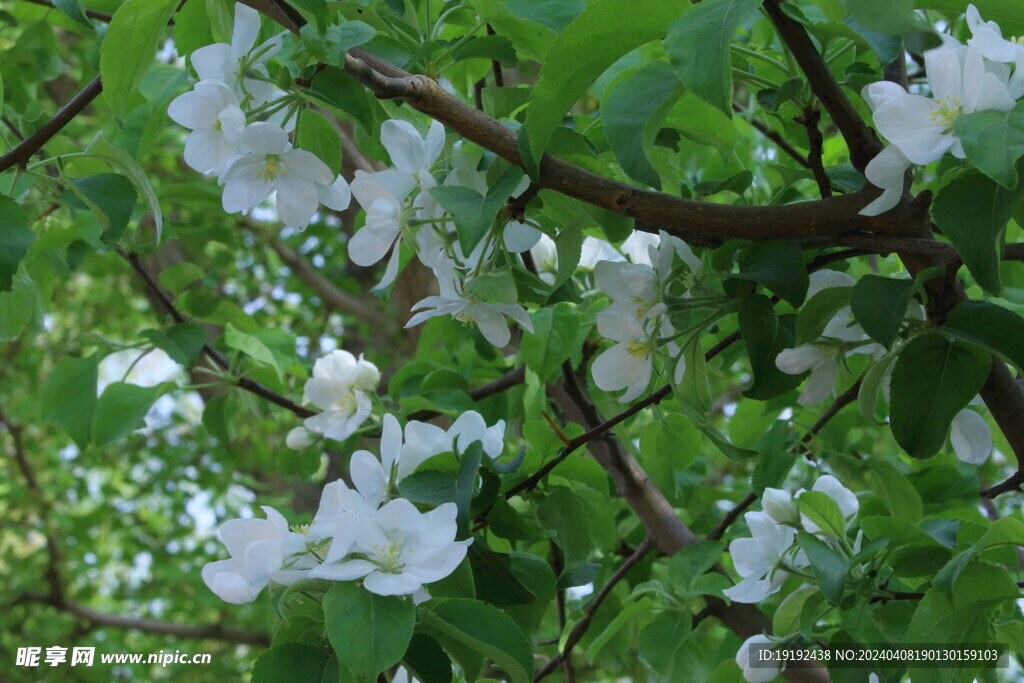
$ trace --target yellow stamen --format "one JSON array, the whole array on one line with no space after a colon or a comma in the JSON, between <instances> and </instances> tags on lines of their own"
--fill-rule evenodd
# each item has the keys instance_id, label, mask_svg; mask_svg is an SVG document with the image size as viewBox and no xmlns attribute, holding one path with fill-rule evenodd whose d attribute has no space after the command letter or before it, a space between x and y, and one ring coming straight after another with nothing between
<instances>
[{"instance_id":1,"label":"yellow stamen","mask_svg":"<svg viewBox=\"0 0 1024 683\"><path fill-rule=\"evenodd\" d=\"M265 156L264 165L258 176L263 178L264 182L270 182L276 180L278 175L284 176L287 172L285 168L280 165L280 159L278 155L270 154Z\"/></svg>"},{"instance_id":2,"label":"yellow stamen","mask_svg":"<svg viewBox=\"0 0 1024 683\"><path fill-rule=\"evenodd\" d=\"M649 341L631 340L627 344L626 349L627 353L636 358L641 358L650 354L653 350L653 343Z\"/></svg>"},{"instance_id":3,"label":"yellow stamen","mask_svg":"<svg viewBox=\"0 0 1024 683\"><path fill-rule=\"evenodd\" d=\"M473 317L466 311L461 311L453 314L452 313L452 317L457 320L468 326L470 324L474 321Z\"/></svg>"},{"instance_id":4,"label":"yellow stamen","mask_svg":"<svg viewBox=\"0 0 1024 683\"><path fill-rule=\"evenodd\" d=\"M936 99L936 106L931 110L930 117L932 122L945 128L951 128L959 115L962 111L961 103L959 97L953 96L947 99Z\"/></svg>"}]
</instances>

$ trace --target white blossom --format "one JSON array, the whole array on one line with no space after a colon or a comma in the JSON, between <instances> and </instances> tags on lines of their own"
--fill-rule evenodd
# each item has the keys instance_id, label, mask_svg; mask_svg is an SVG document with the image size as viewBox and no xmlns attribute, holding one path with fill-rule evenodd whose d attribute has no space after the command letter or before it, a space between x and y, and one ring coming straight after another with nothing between
<instances>
[{"instance_id":1,"label":"white blossom","mask_svg":"<svg viewBox=\"0 0 1024 683\"><path fill-rule=\"evenodd\" d=\"M952 421L950 436L950 441L956 455L961 460L967 463L979 465L985 462L991 452L993 444L991 431L983 416L971 409L965 408L956 414Z\"/></svg>"},{"instance_id":2,"label":"white blossom","mask_svg":"<svg viewBox=\"0 0 1024 683\"><path fill-rule=\"evenodd\" d=\"M472 540L455 541L457 508L454 503L446 503L427 513L421 513L407 500L399 498L374 511L368 507L355 509L337 518L332 541L325 562L310 572L310 577L334 580L350 580L363 579L363 585L368 591L380 595L413 595L424 585L445 578L461 563Z\"/></svg>"},{"instance_id":3,"label":"white blossom","mask_svg":"<svg viewBox=\"0 0 1024 683\"><path fill-rule=\"evenodd\" d=\"M795 523L800 519L797 508L792 496L786 491L766 486L762 495L762 510L778 524Z\"/></svg>"},{"instance_id":4,"label":"white blossom","mask_svg":"<svg viewBox=\"0 0 1024 683\"><path fill-rule=\"evenodd\" d=\"M245 115L239 106L238 99L228 86L217 80L204 80L196 84L194 89L175 98L168 106L168 114L171 119L192 131L187 138L184 149L184 161L194 170L219 176L242 153L241 140L246 121Z\"/></svg>"},{"instance_id":5,"label":"white blossom","mask_svg":"<svg viewBox=\"0 0 1024 683\"><path fill-rule=\"evenodd\" d=\"M314 444L314 438L310 431L304 427L297 427L288 432L286 439L286 443L287 447L293 450L303 450Z\"/></svg>"},{"instance_id":6,"label":"white blossom","mask_svg":"<svg viewBox=\"0 0 1024 683\"><path fill-rule=\"evenodd\" d=\"M262 79L270 78L264 63L280 50L282 43L281 35L275 36L253 50L260 28L260 15L258 11L236 2L232 40L230 44L216 43L200 48L193 52L190 59L193 67L201 79L215 79L223 82L237 94L239 100L247 100L247 105L258 106L267 102L275 95L273 84Z\"/></svg>"},{"instance_id":7,"label":"white blossom","mask_svg":"<svg viewBox=\"0 0 1024 683\"><path fill-rule=\"evenodd\" d=\"M514 319L523 329L533 333L532 322L524 308L518 304L502 303L490 303L482 301L472 294L464 295L462 285L450 268L434 270L439 286L440 294L426 297L415 304L411 310L420 312L412 316L405 326L407 328L417 325L432 317L449 315L465 324L475 323L487 341L500 349L509 343L512 336L505 317Z\"/></svg>"},{"instance_id":8,"label":"white blossom","mask_svg":"<svg viewBox=\"0 0 1024 683\"><path fill-rule=\"evenodd\" d=\"M724 595L735 602L746 603L760 602L780 589L788 575L786 571L778 568L783 557L793 544L796 532L794 528L778 524L765 512L747 512L744 517L753 536L734 540L730 543L729 550L736 571L743 578L741 582L723 591Z\"/></svg>"},{"instance_id":9,"label":"white blossom","mask_svg":"<svg viewBox=\"0 0 1024 683\"><path fill-rule=\"evenodd\" d=\"M218 534L230 554L230 559L207 563L202 569L202 577L207 586L224 601L233 604L251 603L271 581L284 584L291 583L309 573L314 563L304 558L292 561L292 556L304 554L306 547L305 539L300 535L289 531L286 519L271 507L263 506L267 519L236 519L225 522L220 528Z\"/></svg>"},{"instance_id":10,"label":"white blossom","mask_svg":"<svg viewBox=\"0 0 1024 683\"><path fill-rule=\"evenodd\" d=\"M764 635L756 635L747 639L740 647L736 655L736 663L742 670L744 679L749 683L767 683L775 679L782 671L784 665L752 666L751 647L755 647L776 644L773 639Z\"/></svg>"},{"instance_id":11,"label":"white blossom","mask_svg":"<svg viewBox=\"0 0 1024 683\"><path fill-rule=\"evenodd\" d=\"M330 186L337 181L326 165L311 152L291 148L286 131L265 121L248 125L242 134L242 143L249 152L233 162L224 174L225 187L223 197L223 207L227 214L250 210L276 191L277 212L282 221L291 228L300 230L307 226L319 206L321 186Z\"/></svg>"},{"instance_id":12,"label":"white blossom","mask_svg":"<svg viewBox=\"0 0 1024 683\"><path fill-rule=\"evenodd\" d=\"M307 381L304 391L306 399L322 410L320 414L308 418L303 422L306 428L327 438L340 441L348 438L368 417L372 408L370 394L376 391L380 376L376 366L360 356L358 360L349 352L339 349L316 361L313 370L313 377Z\"/></svg>"},{"instance_id":13,"label":"white blossom","mask_svg":"<svg viewBox=\"0 0 1024 683\"><path fill-rule=\"evenodd\" d=\"M397 275L400 254L398 242L403 224L403 202L415 185L415 177L397 168L373 173L357 170L351 186L351 194L366 213L365 222L348 243L348 253L353 262L361 266L371 266L381 261L391 249L391 257L384 276L375 288L382 288L391 284Z\"/></svg>"}]
</instances>

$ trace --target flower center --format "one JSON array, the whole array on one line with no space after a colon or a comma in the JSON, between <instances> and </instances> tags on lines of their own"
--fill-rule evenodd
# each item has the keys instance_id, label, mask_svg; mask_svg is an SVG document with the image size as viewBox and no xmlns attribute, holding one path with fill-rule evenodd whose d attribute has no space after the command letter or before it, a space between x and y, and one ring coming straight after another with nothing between
<instances>
[{"instance_id":1,"label":"flower center","mask_svg":"<svg viewBox=\"0 0 1024 683\"><path fill-rule=\"evenodd\" d=\"M641 358L650 354L653 350L653 344L651 341L631 340L627 344L626 349L627 353L636 358Z\"/></svg>"},{"instance_id":2,"label":"flower center","mask_svg":"<svg viewBox=\"0 0 1024 683\"><path fill-rule=\"evenodd\" d=\"M404 566L401 556L402 546L402 542L396 542L384 546L374 545L370 548L374 551L375 558L373 559L383 572L388 573L400 573ZM413 552L410 547L407 552Z\"/></svg>"},{"instance_id":3,"label":"flower center","mask_svg":"<svg viewBox=\"0 0 1024 683\"><path fill-rule=\"evenodd\" d=\"M935 125L950 129L962 110L959 96L952 96L946 99L937 99L936 104L930 113L930 118Z\"/></svg>"},{"instance_id":4,"label":"flower center","mask_svg":"<svg viewBox=\"0 0 1024 683\"><path fill-rule=\"evenodd\" d=\"M634 295L631 300L637 307L635 314L637 319L643 318L647 311L656 303L653 301L647 301L638 295Z\"/></svg>"},{"instance_id":5,"label":"flower center","mask_svg":"<svg viewBox=\"0 0 1024 683\"><path fill-rule=\"evenodd\" d=\"M284 176L288 173L285 168L280 164L280 159L279 155L269 154L264 157L264 164L258 176L262 178L265 183L275 181L278 175Z\"/></svg>"},{"instance_id":6,"label":"flower center","mask_svg":"<svg viewBox=\"0 0 1024 683\"><path fill-rule=\"evenodd\" d=\"M348 391L338 400L336 404L339 410L346 413L354 413L356 410L358 402L357 398L354 392Z\"/></svg>"},{"instance_id":7,"label":"flower center","mask_svg":"<svg viewBox=\"0 0 1024 683\"><path fill-rule=\"evenodd\" d=\"M1024 35L1020 36L1015 36L1010 39L1010 42L1022 47L1024 47Z\"/></svg>"},{"instance_id":8,"label":"flower center","mask_svg":"<svg viewBox=\"0 0 1024 683\"><path fill-rule=\"evenodd\" d=\"M466 311L461 311L451 314L453 318L463 323L466 327L474 321L473 317Z\"/></svg>"},{"instance_id":9,"label":"flower center","mask_svg":"<svg viewBox=\"0 0 1024 683\"><path fill-rule=\"evenodd\" d=\"M219 132L217 133L223 132L223 124L222 122L219 118L215 120L213 127L215 132Z\"/></svg>"}]
</instances>

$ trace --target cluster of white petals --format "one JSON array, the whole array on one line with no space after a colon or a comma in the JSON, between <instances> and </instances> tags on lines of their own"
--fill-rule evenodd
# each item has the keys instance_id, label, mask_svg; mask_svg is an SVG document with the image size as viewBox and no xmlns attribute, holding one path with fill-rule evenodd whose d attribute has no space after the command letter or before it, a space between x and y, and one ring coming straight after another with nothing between
<instances>
[{"instance_id":1,"label":"cluster of white petals","mask_svg":"<svg viewBox=\"0 0 1024 683\"><path fill-rule=\"evenodd\" d=\"M870 341L869 337L855 321L850 307L846 306L839 310L824 329L820 340L784 350L776 356L776 366L784 373L798 375L810 370L810 375L798 400L799 404L805 406L815 405L832 394L842 358L855 354L872 354L876 359L885 353L884 347ZM807 295L808 299L824 290L836 287L853 287L856 281L845 273L824 269L811 274L809 287Z\"/></svg>"},{"instance_id":2,"label":"cluster of white petals","mask_svg":"<svg viewBox=\"0 0 1024 683\"><path fill-rule=\"evenodd\" d=\"M654 369L654 360L663 348L671 356L677 356L673 374L675 383L680 383L685 373L685 359L678 346L671 342L660 344L659 339L673 337L675 330L668 316L668 307L664 301L665 287L673 268L676 256L690 268L691 276L700 270L701 262L685 242L662 231L652 239L648 237L634 239L631 250L634 264L618 260L601 260L596 263L595 276L598 288L612 299L611 304L597 315L597 328L601 335L616 343L597 357L592 366L592 375L598 388L611 392L625 390L619 402L629 402L640 396L649 385Z\"/></svg>"},{"instance_id":3,"label":"cluster of white petals","mask_svg":"<svg viewBox=\"0 0 1024 683\"><path fill-rule=\"evenodd\" d=\"M805 555L795 544L797 530L801 527L809 533L820 535L824 533L814 522L798 512L796 501L804 491L803 489L792 495L782 489L766 488L762 496L762 511L745 513L745 518L752 537L735 539L730 543L729 550L735 569L742 579L738 584L723 591L724 595L735 602L746 603L758 603L779 590L789 574L782 564L798 570L810 564ZM855 494L830 475L823 475L814 483L812 491L823 493L834 501L848 525L859 511L859 503Z\"/></svg>"},{"instance_id":4,"label":"cluster of white petals","mask_svg":"<svg viewBox=\"0 0 1024 683\"><path fill-rule=\"evenodd\" d=\"M287 128L295 122L287 115L285 104L274 108L272 101L282 96L269 81L265 62L281 48L282 40L279 35L254 48L260 28L260 16L257 11L242 4L236 4L232 44L218 43L199 48L191 56L191 64L201 79L192 90L174 99L168 107L169 118L192 131L185 142L184 162L197 171L215 176L224 187L222 203L226 213L248 212L274 193L279 220L294 229L303 229L309 224L321 203L334 210L345 210L351 200L347 183L311 152L292 148ZM262 116L263 120L249 121L250 116ZM263 114L258 113L263 106L270 106Z\"/></svg>"},{"instance_id":5,"label":"cluster of white petals","mask_svg":"<svg viewBox=\"0 0 1024 683\"><path fill-rule=\"evenodd\" d=\"M305 398L324 412L304 420L305 428L328 439L343 441L353 434L370 415L372 408L371 395L375 393L380 380L379 369L360 355L358 359L349 352L339 349L317 360L313 369L313 375L306 383L304 390Z\"/></svg>"},{"instance_id":6,"label":"cluster of white petals","mask_svg":"<svg viewBox=\"0 0 1024 683\"><path fill-rule=\"evenodd\" d=\"M224 523L218 533L231 558L208 563L201 574L208 587L226 602L241 604L252 602L269 583L288 585L300 579L317 578L342 581L361 580L368 591L381 595L424 595L424 585L446 578L464 560L471 539L457 540L456 505L449 502L423 513L406 499L393 496L398 483L431 457L446 452L464 453L474 442L480 442L484 453L493 459L500 456L504 447L504 420L488 427L481 414L471 411L462 414L447 430L427 423L410 421L404 431L393 414L384 415L379 458L364 449L352 455L350 471L355 490L339 480L325 486L314 520L302 534L289 529L286 519L272 508L264 507L267 519L236 519ZM376 368L351 364L342 356L329 361L346 372L352 385L371 392L377 381Z\"/></svg>"},{"instance_id":7,"label":"cluster of white petals","mask_svg":"<svg viewBox=\"0 0 1024 683\"><path fill-rule=\"evenodd\" d=\"M870 84L863 89L862 96L872 110L876 129L891 144L871 161L864 171L868 181L883 190L882 195L861 210L862 214L872 216L886 212L897 205L903 192L905 171L913 164L924 165L937 160L948 151L958 158L965 158L963 146L954 131L954 123L960 115L990 110L1008 111L1014 108L1016 99L1024 94L1024 47L1018 42L1004 39L997 24L983 21L974 5L968 5L967 15L972 37L965 46L949 36L943 36L944 45L924 52L930 96L911 93L898 84L882 81Z\"/></svg>"}]
</instances>

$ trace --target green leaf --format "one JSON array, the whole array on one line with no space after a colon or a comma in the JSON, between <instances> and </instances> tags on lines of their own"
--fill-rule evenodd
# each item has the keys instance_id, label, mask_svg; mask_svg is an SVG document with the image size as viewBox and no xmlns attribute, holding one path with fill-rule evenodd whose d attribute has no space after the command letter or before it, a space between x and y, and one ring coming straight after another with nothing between
<instances>
[{"instance_id":1,"label":"green leaf","mask_svg":"<svg viewBox=\"0 0 1024 683\"><path fill-rule=\"evenodd\" d=\"M789 328L779 319L769 299L762 295L758 294L740 300L738 310L738 321L744 344L747 350L754 379L753 384L742 393L746 397L759 400L764 400L783 394L799 386L803 378L801 375L791 375L781 372L775 364L775 359L782 350L793 345L793 335Z\"/></svg>"},{"instance_id":2,"label":"green leaf","mask_svg":"<svg viewBox=\"0 0 1024 683\"><path fill-rule=\"evenodd\" d=\"M1005 308L989 302L979 301L969 301L956 305L946 317L944 328L955 331L957 338L986 347L1004 357L1020 369L1024 369L1024 318Z\"/></svg>"},{"instance_id":3,"label":"green leaf","mask_svg":"<svg viewBox=\"0 0 1024 683\"><path fill-rule=\"evenodd\" d=\"M800 631L804 613L806 609L816 610L824 598L817 586L805 586L789 594L782 602L776 610L773 619L773 634L782 637L794 634Z\"/></svg>"},{"instance_id":4,"label":"green leaf","mask_svg":"<svg viewBox=\"0 0 1024 683\"><path fill-rule=\"evenodd\" d=\"M838 605L842 598L848 570L846 563L838 553L828 546L825 542L813 535L804 531L799 531L796 536L801 548L807 556L822 593L829 602Z\"/></svg>"},{"instance_id":5,"label":"green leaf","mask_svg":"<svg viewBox=\"0 0 1024 683\"><path fill-rule=\"evenodd\" d=\"M281 380L295 361L296 345L295 335L279 329L263 329L249 333L243 332L230 323L227 323L224 337L226 345L230 348L241 351L259 363L273 367Z\"/></svg>"},{"instance_id":6,"label":"green leaf","mask_svg":"<svg viewBox=\"0 0 1024 683\"><path fill-rule=\"evenodd\" d=\"M138 428L154 402L163 393L163 386L144 387L122 382L113 382L105 388L97 403L92 428L92 440L95 445L100 446L118 440Z\"/></svg>"},{"instance_id":7,"label":"green leaf","mask_svg":"<svg viewBox=\"0 0 1024 683\"><path fill-rule=\"evenodd\" d=\"M741 197L744 193L751 185L753 181L753 175L751 171L745 169L723 180L715 180L703 181L693 186L693 194L700 196L708 196L728 191L736 194Z\"/></svg>"},{"instance_id":8,"label":"green leaf","mask_svg":"<svg viewBox=\"0 0 1024 683\"><path fill-rule=\"evenodd\" d=\"M850 17L868 29L891 35L897 35L914 29L918 24L914 16L914 0L892 0L888 2L880 3L875 0L842 0L848 11ZM957 11L963 12L962 5Z\"/></svg>"},{"instance_id":9,"label":"green leaf","mask_svg":"<svg viewBox=\"0 0 1024 683\"><path fill-rule=\"evenodd\" d=\"M453 216L463 253L470 254L491 228L493 222L502 206L506 203L522 178L520 169L510 166L488 191L486 197L471 188L455 186L446 186L431 188L430 193L441 205L447 211Z\"/></svg>"},{"instance_id":10,"label":"green leaf","mask_svg":"<svg viewBox=\"0 0 1024 683\"><path fill-rule=\"evenodd\" d=\"M507 553L498 553L489 548L478 538L469 548L467 553L473 573L477 598L500 608L530 604L536 599L534 594L515 576L512 565L512 556Z\"/></svg>"},{"instance_id":11,"label":"green leaf","mask_svg":"<svg viewBox=\"0 0 1024 683\"><path fill-rule=\"evenodd\" d=\"M671 413L664 416L662 420L653 422L646 426L640 434L640 462L651 477L656 486L672 500L678 494L676 474L689 468L700 453L701 447L701 439L697 428L681 414Z\"/></svg>"},{"instance_id":12,"label":"green leaf","mask_svg":"<svg viewBox=\"0 0 1024 683\"><path fill-rule=\"evenodd\" d=\"M189 262L181 262L164 269L160 271L158 278L160 285L171 292L176 297L186 287L194 282L203 278L205 272L199 265Z\"/></svg>"},{"instance_id":13,"label":"green leaf","mask_svg":"<svg viewBox=\"0 0 1024 683\"><path fill-rule=\"evenodd\" d=\"M43 386L41 394L41 412L43 417L54 421L73 439L80 449L84 449L92 439L93 419L96 410L99 355L95 354L86 358L78 359L62 356Z\"/></svg>"},{"instance_id":14,"label":"green leaf","mask_svg":"<svg viewBox=\"0 0 1024 683\"><path fill-rule=\"evenodd\" d=\"M175 49L182 55L190 55L199 48L219 41L214 37L211 21L207 10L206 3L201 0L187 0L175 17L174 36Z\"/></svg>"},{"instance_id":15,"label":"green leaf","mask_svg":"<svg viewBox=\"0 0 1024 683\"><path fill-rule=\"evenodd\" d=\"M378 674L397 663L405 653L412 637L415 620L415 609L411 600L400 596L381 596L370 592L355 582L336 582L323 597L323 603L327 637L344 667L348 669L357 681L373 683Z\"/></svg>"},{"instance_id":16,"label":"green leaf","mask_svg":"<svg viewBox=\"0 0 1024 683\"><path fill-rule=\"evenodd\" d=\"M402 662L415 678L423 683L451 683L452 677L452 663L441 647L434 639L419 632L414 634Z\"/></svg>"},{"instance_id":17,"label":"green leaf","mask_svg":"<svg viewBox=\"0 0 1024 683\"><path fill-rule=\"evenodd\" d=\"M986 110L957 117L954 127L958 139L962 142L968 161L983 173L1004 187L1013 190L1018 184L1017 162L1024 153L1024 103L1020 103L1010 111Z\"/></svg>"},{"instance_id":18,"label":"green leaf","mask_svg":"<svg viewBox=\"0 0 1024 683\"><path fill-rule=\"evenodd\" d=\"M787 241L769 241L765 242L750 242L740 252L738 262L740 271L732 277L750 280L764 286L795 307L802 305L809 286L809 278L803 264L801 250L795 242Z\"/></svg>"},{"instance_id":19,"label":"green leaf","mask_svg":"<svg viewBox=\"0 0 1024 683\"><path fill-rule=\"evenodd\" d=\"M14 276L12 289L8 292L0 292L0 343L13 340L20 335L36 310L39 296L34 283L22 267Z\"/></svg>"},{"instance_id":20,"label":"green leaf","mask_svg":"<svg viewBox=\"0 0 1024 683\"><path fill-rule=\"evenodd\" d=\"M798 456L798 450L789 447L789 431L787 423L781 420L776 420L766 435L759 440L755 446L760 456L752 474L751 483L753 490L759 496L763 495L764 489L769 487L776 488L780 487L795 463Z\"/></svg>"},{"instance_id":21,"label":"green leaf","mask_svg":"<svg viewBox=\"0 0 1024 683\"><path fill-rule=\"evenodd\" d=\"M558 233L555 239L556 245L557 267L552 289L556 289L569 281L575 272L580 260L584 238L582 230L582 220L577 218L565 225Z\"/></svg>"},{"instance_id":22,"label":"green leaf","mask_svg":"<svg viewBox=\"0 0 1024 683\"><path fill-rule=\"evenodd\" d=\"M905 475L889 462L876 458L872 458L865 461L867 465L872 471L872 477L875 483L874 490L881 499L890 513L895 516L914 522L919 521L923 515L923 503L920 495Z\"/></svg>"},{"instance_id":23,"label":"green leaf","mask_svg":"<svg viewBox=\"0 0 1024 683\"><path fill-rule=\"evenodd\" d=\"M710 570L719 559L725 547L725 543L721 541L699 541L683 548L669 559L668 568L668 576L671 586L675 589L684 590L692 586L697 579Z\"/></svg>"},{"instance_id":24,"label":"green leaf","mask_svg":"<svg viewBox=\"0 0 1024 683\"><path fill-rule=\"evenodd\" d=\"M540 503L537 509L538 518L549 528L556 532L555 542L559 545L563 555L563 561L566 573L587 560L594 546L593 535L584 505L570 488L559 486L550 490Z\"/></svg>"},{"instance_id":25,"label":"green leaf","mask_svg":"<svg viewBox=\"0 0 1024 683\"><path fill-rule=\"evenodd\" d=\"M727 115L732 116L731 60L729 46L737 29L753 16L760 5L760 0L705 0L692 8L681 18L670 26L665 45L672 65L681 81L701 98Z\"/></svg>"},{"instance_id":26,"label":"green leaf","mask_svg":"<svg viewBox=\"0 0 1024 683\"><path fill-rule=\"evenodd\" d=\"M508 37L501 35L487 35L473 38L467 42L453 54L454 59L458 61L475 58L480 58L499 62L501 66L508 68L515 68L517 64L517 59L513 43Z\"/></svg>"},{"instance_id":27,"label":"green leaf","mask_svg":"<svg viewBox=\"0 0 1024 683\"><path fill-rule=\"evenodd\" d=\"M978 8L981 15L986 21L1001 21L1010 22L1020 25L1024 25L1024 6L1015 0L976 0L972 3ZM958 14L964 12L964 6L961 0L916 0L914 4L915 8L936 9L953 12Z\"/></svg>"},{"instance_id":28,"label":"green leaf","mask_svg":"<svg viewBox=\"0 0 1024 683\"><path fill-rule=\"evenodd\" d=\"M948 596L953 596L953 587L961 573L980 553L991 548L1008 545L1015 546L1024 546L1024 523L1011 517L1005 517L993 522L981 537L975 543L953 558L937 572L932 582L934 587L940 590Z\"/></svg>"},{"instance_id":29,"label":"green leaf","mask_svg":"<svg viewBox=\"0 0 1024 683\"><path fill-rule=\"evenodd\" d=\"M466 292L474 294L482 299L499 303L517 303L519 299L514 276L510 269L502 269L484 273L464 281L464 288Z\"/></svg>"},{"instance_id":30,"label":"green leaf","mask_svg":"<svg viewBox=\"0 0 1024 683\"><path fill-rule=\"evenodd\" d=\"M668 112L683 90L669 65L663 62L655 62L639 68L615 82L609 89L606 97L602 104L601 114L610 146L623 170L635 181L657 188L662 186L660 177L649 161L650 150Z\"/></svg>"},{"instance_id":31,"label":"green leaf","mask_svg":"<svg viewBox=\"0 0 1024 683\"><path fill-rule=\"evenodd\" d=\"M686 366L682 381L677 387L678 391L697 408L706 412L710 411L713 406L708 375L706 357L698 338L684 345L682 352Z\"/></svg>"},{"instance_id":32,"label":"green leaf","mask_svg":"<svg viewBox=\"0 0 1024 683\"><path fill-rule=\"evenodd\" d=\"M401 480L399 484L399 489L402 496L414 502L422 503L441 504L455 501L456 491L456 478L451 474L435 470L421 470L412 473Z\"/></svg>"},{"instance_id":33,"label":"green leaf","mask_svg":"<svg viewBox=\"0 0 1024 683\"><path fill-rule=\"evenodd\" d=\"M931 457L942 447L954 416L978 393L988 374L991 363L991 356L983 349L953 341L941 334L929 334L912 339L901 351L892 373L891 390L891 430L898 443L912 456L918 458Z\"/></svg>"},{"instance_id":34,"label":"green leaf","mask_svg":"<svg viewBox=\"0 0 1024 683\"><path fill-rule=\"evenodd\" d=\"M78 23L90 29L94 28L92 23L81 7L79 0L53 0L53 5L66 16Z\"/></svg>"},{"instance_id":35,"label":"green leaf","mask_svg":"<svg viewBox=\"0 0 1024 683\"><path fill-rule=\"evenodd\" d=\"M141 335L166 353L172 360L186 368L193 367L206 341L206 333L201 326L191 323L180 323L171 327L165 334L155 330L146 330Z\"/></svg>"},{"instance_id":36,"label":"green leaf","mask_svg":"<svg viewBox=\"0 0 1024 683\"><path fill-rule=\"evenodd\" d=\"M852 287L830 287L817 293L802 306L796 322L795 343L797 345L814 342L818 340L829 323L841 309L849 305Z\"/></svg>"},{"instance_id":37,"label":"green leaf","mask_svg":"<svg viewBox=\"0 0 1024 683\"><path fill-rule=\"evenodd\" d=\"M29 226L27 215L20 205L12 199L4 195L0 195L0 292L6 292L12 289L15 275L30 246L35 239L35 235Z\"/></svg>"},{"instance_id":38,"label":"green leaf","mask_svg":"<svg viewBox=\"0 0 1024 683\"><path fill-rule=\"evenodd\" d=\"M587 660L592 662L596 661L601 651L608 642L628 624L635 619L652 611L653 604L648 598L641 598L640 600L624 606L618 611L605 628L594 636L584 653Z\"/></svg>"},{"instance_id":39,"label":"green leaf","mask_svg":"<svg viewBox=\"0 0 1024 683\"><path fill-rule=\"evenodd\" d=\"M283 680L319 682L330 658L323 648L312 645L295 642L288 642L267 649L257 658L253 666L252 677L253 683L276 683Z\"/></svg>"},{"instance_id":40,"label":"green leaf","mask_svg":"<svg viewBox=\"0 0 1024 683\"><path fill-rule=\"evenodd\" d=\"M816 491L806 491L796 500L801 515L805 516L823 532L839 538L844 538L846 525L842 514L836 502L831 497L824 493Z\"/></svg>"},{"instance_id":41,"label":"green leaf","mask_svg":"<svg viewBox=\"0 0 1024 683\"><path fill-rule=\"evenodd\" d=\"M965 264L980 286L993 295L999 295L1001 288L999 269L1006 225L1021 202L1022 196L1019 190L1009 191L981 173L971 172L958 177L939 190L932 205L932 217L943 233L950 239L961 255Z\"/></svg>"},{"instance_id":42,"label":"green leaf","mask_svg":"<svg viewBox=\"0 0 1024 683\"><path fill-rule=\"evenodd\" d=\"M316 75L309 90L300 89L300 94L313 102L325 105L345 114L353 120L359 123L368 131L375 127L374 114L368 101L366 89L350 75L335 67L328 67Z\"/></svg>"},{"instance_id":43,"label":"green leaf","mask_svg":"<svg viewBox=\"0 0 1024 683\"><path fill-rule=\"evenodd\" d=\"M315 58L324 63L344 68L346 53L352 48L367 43L377 35L377 30L362 21L354 20L335 25L331 25L321 34L313 24L306 24L301 30L302 43Z\"/></svg>"},{"instance_id":44,"label":"green leaf","mask_svg":"<svg viewBox=\"0 0 1024 683\"><path fill-rule=\"evenodd\" d=\"M625 7L619 0L595 0L560 33L545 57L539 78L531 94L525 129L528 140L528 157L523 160L532 178L537 176L540 161L554 133L569 110L599 75L625 54L642 45L664 37L669 24L679 17L686 7L685 3L668 3L657 0L635 0Z\"/></svg>"},{"instance_id":45,"label":"green leaf","mask_svg":"<svg viewBox=\"0 0 1024 683\"><path fill-rule=\"evenodd\" d=\"M78 178L71 181L78 194L95 213L103 228L101 238L105 244L112 244L120 238L130 219L137 200L137 194L131 181L123 175L112 173L105 173Z\"/></svg>"},{"instance_id":46,"label":"green leaf","mask_svg":"<svg viewBox=\"0 0 1024 683\"><path fill-rule=\"evenodd\" d=\"M420 606L421 628L454 655L450 646L468 648L501 667L514 683L530 683L533 675L533 655L530 643L511 617L494 607L480 601L462 598L443 598L429 601ZM476 671L465 671L467 679L476 680Z\"/></svg>"},{"instance_id":47,"label":"green leaf","mask_svg":"<svg viewBox=\"0 0 1024 683\"><path fill-rule=\"evenodd\" d=\"M539 62L545 62L545 56L558 35L556 31L541 23L519 17L511 12L506 6L504 0L471 0L470 4L478 13L483 21L492 26L498 35L506 36L511 40L517 51L523 58Z\"/></svg>"},{"instance_id":48,"label":"green leaf","mask_svg":"<svg viewBox=\"0 0 1024 683\"><path fill-rule=\"evenodd\" d=\"M885 424L885 420L879 420L876 414L879 393L884 379L892 364L896 361L897 355L891 353L870 366L864 373L857 399L859 412L867 419L879 424Z\"/></svg>"},{"instance_id":49,"label":"green leaf","mask_svg":"<svg viewBox=\"0 0 1024 683\"><path fill-rule=\"evenodd\" d=\"M549 380L560 368L562 364L572 354L580 327L580 317L574 305L566 302L562 302L550 307L545 307L531 313L534 330L533 334L524 334L521 346L521 355L527 366L543 381Z\"/></svg>"},{"instance_id":50,"label":"green leaf","mask_svg":"<svg viewBox=\"0 0 1024 683\"><path fill-rule=\"evenodd\" d=\"M138 88L145 74L153 64L159 41L178 5L178 0L127 0L114 14L100 48L100 71L102 78L105 99L117 117L122 117L127 110L130 95Z\"/></svg>"},{"instance_id":51,"label":"green leaf","mask_svg":"<svg viewBox=\"0 0 1024 683\"><path fill-rule=\"evenodd\" d=\"M126 150L110 145L104 137L102 133L98 133L83 152L79 152L62 155L61 159L90 158L97 159L104 162L129 179L139 193L146 201L153 215L156 238L159 243L163 224L163 216L157 196L145 172ZM138 4L141 0L130 0L130 3Z\"/></svg>"},{"instance_id":52,"label":"green leaf","mask_svg":"<svg viewBox=\"0 0 1024 683\"><path fill-rule=\"evenodd\" d=\"M870 337L886 347L890 347L902 327L911 300L914 287L914 279L892 279L867 274L856 283L850 296L850 306L856 320Z\"/></svg>"},{"instance_id":53,"label":"green leaf","mask_svg":"<svg viewBox=\"0 0 1024 683\"><path fill-rule=\"evenodd\" d=\"M640 634L637 647L640 657L648 663L654 671L667 675L674 664L673 660L692 632L692 620L689 614L668 613L660 616L643 628Z\"/></svg>"},{"instance_id":54,"label":"green leaf","mask_svg":"<svg viewBox=\"0 0 1024 683\"><path fill-rule=\"evenodd\" d=\"M323 115L312 110L307 110L301 115L297 127L298 147L314 154L326 164L336 176L340 171L342 160L342 152L340 135L332 123Z\"/></svg>"}]
</instances>

